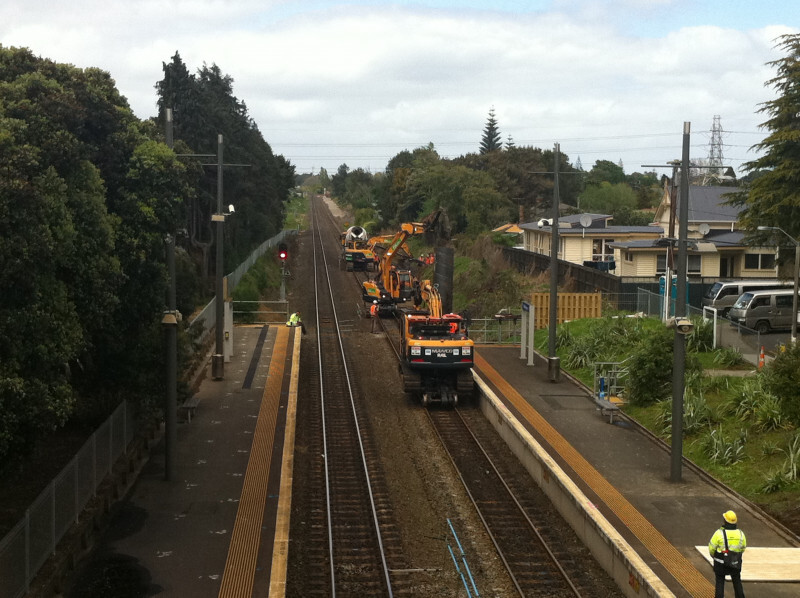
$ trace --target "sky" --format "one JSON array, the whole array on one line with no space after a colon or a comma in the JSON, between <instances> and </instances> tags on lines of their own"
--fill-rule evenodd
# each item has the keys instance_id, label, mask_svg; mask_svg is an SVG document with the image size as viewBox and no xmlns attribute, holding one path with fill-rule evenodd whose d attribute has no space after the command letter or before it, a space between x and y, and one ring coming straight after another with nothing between
<instances>
[{"instance_id":1,"label":"sky","mask_svg":"<svg viewBox=\"0 0 800 598\"><path fill-rule=\"evenodd\" d=\"M776 45L778 36L800 32L795 4L786 0L419 0L413 1L351 0L5 0L0 6L0 46L28 47L35 55L83 68L97 67L109 72L139 119L157 115L155 85L163 76L163 67L177 51L191 72L213 63L233 79L233 94L246 103L249 113L273 151L286 157L300 173L335 172L342 164L379 173L397 153L433 143L441 157L451 158L477 151L492 108L503 142L552 150L556 142L572 164L588 170L600 159L622 164L627 173L655 170L669 175L669 168L651 168L681 157L684 123L690 123L691 159L708 159L713 138L721 140L723 164L741 172L741 164L758 156L751 148L765 137L763 103L776 97L768 82L777 73L768 63L784 57ZM717 136L711 135L718 115Z\"/></svg>"}]
</instances>

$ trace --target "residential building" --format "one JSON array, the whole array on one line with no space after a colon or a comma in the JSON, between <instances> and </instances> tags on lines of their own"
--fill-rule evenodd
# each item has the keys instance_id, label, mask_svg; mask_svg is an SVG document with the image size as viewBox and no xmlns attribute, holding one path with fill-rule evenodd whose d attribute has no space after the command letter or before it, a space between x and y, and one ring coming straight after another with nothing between
<instances>
[{"instance_id":1,"label":"residential building","mask_svg":"<svg viewBox=\"0 0 800 598\"><path fill-rule=\"evenodd\" d=\"M605 214L579 214L560 217L558 259L606 271L629 282L655 282L667 271L669 246L674 244L677 257L678 222L680 193L676 192L678 199L673 209L669 188L665 186L664 194L654 216L654 221L649 226L613 226L613 216ZM751 247L744 243L744 233L739 227L738 218L739 208L727 204L725 194L732 192L730 187L689 186L687 273L690 279L697 283L709 283L719 279L756 278L760 279L778 277L775 247ZM550 256L552 232L551 220L543 219L537 222L521 224L524 250Z\"/></svg>"}]
</instances>

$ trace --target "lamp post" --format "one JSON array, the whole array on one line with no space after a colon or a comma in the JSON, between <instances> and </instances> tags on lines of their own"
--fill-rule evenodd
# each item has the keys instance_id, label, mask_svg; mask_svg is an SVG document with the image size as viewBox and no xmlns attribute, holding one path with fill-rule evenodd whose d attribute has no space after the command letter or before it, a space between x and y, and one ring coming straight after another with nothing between
<instances>
[{"instance_id":1,"label":"lamp post","mask_svg":"<svg viewBox=\"0 0 800 598\"><path fill-rule=\"evenodd\" d=\"M756 230L763 231L774 230L779 231L791 240L795 245L795 257L793 277L794 283L793 303L792 312L791 341L792 345L796 342L797 334L798 304L798 299L800 268L800 242L780 227L768 226L758 226Z\"/></svg>"}]
</instances>

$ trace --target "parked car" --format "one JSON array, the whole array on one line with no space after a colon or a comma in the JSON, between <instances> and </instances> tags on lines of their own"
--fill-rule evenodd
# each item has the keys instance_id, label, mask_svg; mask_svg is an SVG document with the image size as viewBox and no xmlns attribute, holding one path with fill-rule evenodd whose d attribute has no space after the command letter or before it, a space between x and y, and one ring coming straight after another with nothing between
<instances>
[{"instance_id":1,"label":"parked car","mask_svg":"<svg viewBox=\"0 0 800 598\"><path fill-rule=\"evenodd\" d=\"M744 293L754 291L787 288L794 286L792 281L783 281L776 279L767 279L765 280L743 280L719 281L713 284L707 291L702 300L702 305L716 308L720 316L727 317L729 311L740 296Z\"/></svg>"},{"instance_id":2,"label":"parked car","mask_svg":"<svg viewBox=\"0 0 800 598\"><path fill-rule=\"evenodd\" d=\"M773 290L775 289L749 292L743 293L734 304L729 313L729 317L732 323L739 324L755 330L761 334L766 333L772 330L787 329L792 327L794 289Z\"/></svg>"}]
</instances>

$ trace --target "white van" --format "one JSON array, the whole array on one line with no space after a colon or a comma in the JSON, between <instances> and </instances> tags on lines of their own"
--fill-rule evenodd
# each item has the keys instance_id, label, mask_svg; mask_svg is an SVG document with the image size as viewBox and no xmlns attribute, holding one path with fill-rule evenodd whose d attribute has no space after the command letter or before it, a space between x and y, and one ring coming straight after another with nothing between
<instances>
[{"instance_id":1,"label":"white van","mask_svg":"<svg viewBox=\"0 0 800 598\"><path fill-rule=\"evenodd\" d=\"M748 292L741 295L730 310L729 317L732 323L739 324L755 330L761 334L766 333L771 330L790 329L792 325L794 289L785 289L783 290L767 290Z\"/></svg>"},{"instance_id":2,"label":"white van","mask_svg":"<svg viewBox=\"0 0 800 598\"><path fill-rule=\"evenodd\" d=\"M718 310L718 314L724 317L728 315L728 312L735 302L743 293L752 291L787 288L793 287L793 281L783 281L775 279L757 280L747 280L718 281L709 288L703 297L702 302L703 306L713 307Z\"/></svg>"}]
</instances>

